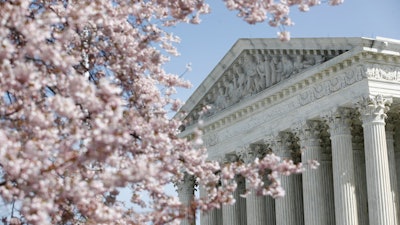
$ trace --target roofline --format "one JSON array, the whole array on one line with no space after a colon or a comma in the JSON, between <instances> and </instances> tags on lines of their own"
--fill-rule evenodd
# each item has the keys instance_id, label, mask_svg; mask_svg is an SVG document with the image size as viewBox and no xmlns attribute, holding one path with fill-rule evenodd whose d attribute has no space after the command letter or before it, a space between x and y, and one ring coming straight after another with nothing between
<instances>
[{"instance_id":1,"label":"roofline","mask_svg":"<svg viewBox=\"0 0 400 225\"><path fill-rule=\"evenodd\" d=\"M344 50L359 49L353 52L353 54L357 54L367 48L369 49L386 47L390 43L391 47L394 47L400 51L400 40L378 37L374 39L373 38L359 37L325 37L321 38L293 38L288 42L283 42L276 38L244 38L238 39L213 69L206 78L196 89L181 108L174 116L175 119L180 119L179 117L182 112L190 113L204 96L213 86L216 81L220 79L224 72L240 55L245 50L257 49L290 50Z\"/></svg>"}]
</instances>

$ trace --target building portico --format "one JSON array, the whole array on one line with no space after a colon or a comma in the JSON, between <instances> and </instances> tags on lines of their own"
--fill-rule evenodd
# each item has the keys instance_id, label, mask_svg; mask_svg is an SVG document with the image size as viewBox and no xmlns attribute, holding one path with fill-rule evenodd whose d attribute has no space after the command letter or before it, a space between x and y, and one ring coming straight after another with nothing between
<instances>
[{"instance_id":1,"label":"building portico","mask_svg":"<svg viewBox=\"0 0 400 225\"><path fill-rule=\"evenodd\" d=\"M236 159L246 161L243 151L257 151L251 157L261 157L271 151L283 158L289 158L296 162L318 161L320 165L317 170L307 170L303 174L280 178L287 195L280 199L251 195L245 199L237 199L237 206L222 207L222 213L210 212L201 216L201 225L221 224L322 225L399 225L399 205L400 155L400 128L399 124L400 110L400 41L382 38L303 38L284 43L274 39L240 39L215 68L182 108L186 125L181 133L182 137L190 137L195 130L197 121L203 120L204 139L210 159L215 160L230 155L237 155ZM200 113L205 106L212 106L208 113Z\"/></svg>"}]
</instances>

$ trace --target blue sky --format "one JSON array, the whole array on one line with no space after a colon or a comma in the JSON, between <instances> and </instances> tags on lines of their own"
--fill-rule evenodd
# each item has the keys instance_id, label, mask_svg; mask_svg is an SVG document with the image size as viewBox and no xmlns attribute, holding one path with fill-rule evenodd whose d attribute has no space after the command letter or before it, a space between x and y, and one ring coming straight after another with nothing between
<instances>
[{"instance_id":1,"label":"blue sky","mask_svg":"<svg viewBox=\"0 0 400 225\"><path fill-rule=\"evenodd\" d=\"M180 74L185 70L185 65L191 63L192 67L192 71L183 76L192 82L194 88L187 90L178 89L178 98L185 100L188 98L239 38L276 38L279 29L270 27L265 23L254 25L249 25L236 16L236 12L227 10L222 0L210 0L207 2L211 5L212 13L202 17L202 23L199 25L183 24L179 25L172 29L173 33L179 36L182 40L177 46L181 54L180 56L171 58L171 62L166 65L166 70L173 73ZM400 39L400 0L345 0L343 4L335 7L329 6L324 0L320 6L312 7L310 11L305 13L300 11L295 7L291 8L291 17L296 25L284 28L291 32L292 38L301 37L365 37L374 38L378 36L397 39Z\"/></svg>"}]
</instances>

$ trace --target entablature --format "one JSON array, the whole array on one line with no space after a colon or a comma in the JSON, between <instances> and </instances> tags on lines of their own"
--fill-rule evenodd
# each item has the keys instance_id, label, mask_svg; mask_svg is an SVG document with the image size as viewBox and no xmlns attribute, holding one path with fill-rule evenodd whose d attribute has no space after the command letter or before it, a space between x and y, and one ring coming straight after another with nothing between
<instances>
[{"instance_id":1,"label":"entablature","mask_svg":"<svg viewBox=\"0 0 400 225\"><path fill-rule=\"evenodd\" d=\"M400 83L400 57L396 56L387 57L383 57L378 56L374 53L363 52L351 58L332 65L321 65L291 80L279 84L254 95L244 101L223 110L213 115L203 117L204 131L207 132L220 128L240 120L283 101L288 98L294 96L298 96L299 105L304 105L328 95L363 79L368 79ZM191 126L187 126L187 131L182 133L190 132ZM370 60L378 58L382 60L378 60Z\"/></svg>"},{"instance_id":2,"label":"entablature","mask_svg":"<svg viewBox=\"0 0 400 225\"><path fill-rule=\"evenodd\" d=\"M256 114L288 99L295 97L299 107L310 103L340 90L362 80L372 80L376 81L400 83L400 55L395 52L379 51L373 49L371 44L368 48L357 46L349 50L327 49L320 50L310 49L245 49L233 60L231 66L226 67L219 79L214 79L213 85L209 84L208 90L192 109L185 118L186 126L180 136L187 136L191 134L196 126L196 122L200 119L204 122L202 128L206 133L221 129ZM260 76L265 68L266 64L275 66L275 70L277 65L273 61L273 57L278 57L282 60L289 60L285 64L285 69L280 70L281 81L273 83L273 75L269 76L270 86L267 82L267 73L264 79ZM199 113L205 105L213 105L212 109L204 114ZM240 82L239 78L243 79L247 77L249 82ZM303 66L294 66L296 62L303 62ZM228 86L236 83L235 90ZM307 61L314 62L304 66ZM242 96L234 96L235 92L240 94ZM264 81L261 85L257 80ZM274 74L270 70L269 74ZM241 83L241 87L236 84Z\"/></svg>"}]
</instances>

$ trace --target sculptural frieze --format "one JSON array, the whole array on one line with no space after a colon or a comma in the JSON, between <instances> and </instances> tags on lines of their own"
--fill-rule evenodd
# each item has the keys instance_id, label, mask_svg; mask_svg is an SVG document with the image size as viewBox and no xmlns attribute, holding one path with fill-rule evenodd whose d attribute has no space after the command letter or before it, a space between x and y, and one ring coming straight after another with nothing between
<instances>
[{"instance_id":1,"label":"sculptural frieze","mask_svg":"<svg viewBox=\"0 0 400 225\"><path fill-rule=\"evenodd\" d=\"M305 70L310 67L320 64L336 56L339 52L330 55L314 54L292 54L272 52L268 53L262 52L244 51L237 59L224 73L216 83L203 98L202 103L211 107L207 112L202 114L203 117L208 117L246 98L256 94L268 88ZM188 116L192 117L192 121L196 121L200 117L193 112Z\"/></svg>"},{"instance_id":2,"label":"sculptural frieze","mask_svg":"<svg viewBox=\"0 0 400 225\"><path fill-rule=\"evenodd\" d=\"M376 64L370 64L366 69L366 73L369 78L392 81L400 81L400 74L399 67L397 66L384 65Z\"/></svg>"},{"instance_id":3,"label":"sculptural frieze","mask_svg":"<svg viewBox=\"0 0 400 225\"><path fill-rule=\"evenodd\" d=\"M301 105L305 105L330 94L336 92L345 87L362 80L368 78L368 79L383 80L392 81L396 81L400 82L400 76L399 67L385 65L375 64L361 65L361 64L356 66L350 70L345 71L337 76L332 77L321 83L315 84L304 91L298 95L298 99Z\"/></svg>"}]
</instances>

